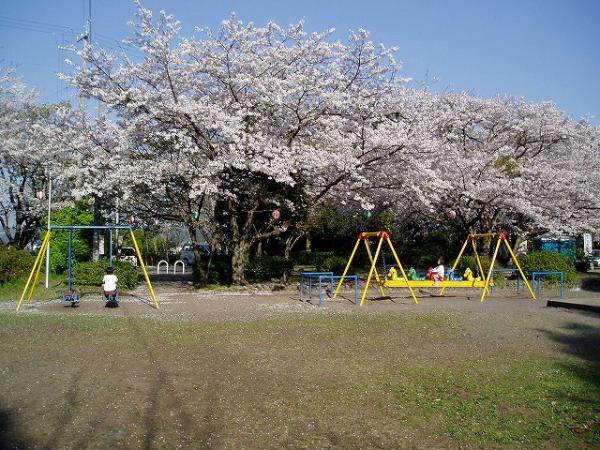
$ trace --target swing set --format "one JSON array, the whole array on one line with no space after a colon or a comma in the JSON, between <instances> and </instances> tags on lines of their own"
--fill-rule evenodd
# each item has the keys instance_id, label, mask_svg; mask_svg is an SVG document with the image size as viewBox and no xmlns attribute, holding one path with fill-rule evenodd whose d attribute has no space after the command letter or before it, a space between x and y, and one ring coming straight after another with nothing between
<instances>
[{"instance_id":1,"label":"swing set","mask_svg":"<svg viewBox=\"0 0 600 450\"><path fill-rule=\"evenodd\" d=\"M505 233L495 233L469 234L466 239L457 257L448 273L454 273L469 243L470 243L477 263L477 268L483 278L473 276L471 270L467 269L464 279L445 279L440 281L411 279L407 274L401 263L397 253L393 246L387 231L379 231L375 232L362 232L358 235L357 240L334 294L332 299L336 298L361 242L363 241L371 264L367 279L360 300L360 306L364 303L370 284L374 275L381 296L385 296L384 288L407 288L410 293L415 304L419 304L413 288L441 288L439 295L444 295L446 288L473 288L482 289L480 301L483 302L493 284L491 279L499 250L502 243L506 246L513 262L530 293L532 300L536 300L535 295L513 251L508 243ZM496 244L489 270L486 275L477 251L476 240L487 238L496 239ZM400 277L397 271L393 266L388 272L385 266L384 249L383 251L384 241L390 249L401 275ZM377 261L380 254L382 255L384 270L382 275L377 269ZM378 238L375 255L371 252L370 239Z\"/></svg>"},{"instance_id":2,"label":"swing set","mask_svg":"<svg viewBox=\"0 0 600 450\"><path fill-rule=\"evenodd\" d=\"M132 240L133 245L152 299L155 308L159 310L159 304L150 281L139 247L131 226L123 225L91 225L52 226L51 224L44 238L29 275L28 279L16 308L18 312L25 297L30 303L38 280L53 230L66 230L68 233L68 289L63 295L63 300L72 302L72 306L77 306L79 299L79 293L72 289L72 236L73 230L108 230L109 234L109 242L112 242L112 234L114 230L123 230L129 232ZM113 256L112 251L112 244L109 247L109 267L112 267Z\"/></svg>"}]
</instances>

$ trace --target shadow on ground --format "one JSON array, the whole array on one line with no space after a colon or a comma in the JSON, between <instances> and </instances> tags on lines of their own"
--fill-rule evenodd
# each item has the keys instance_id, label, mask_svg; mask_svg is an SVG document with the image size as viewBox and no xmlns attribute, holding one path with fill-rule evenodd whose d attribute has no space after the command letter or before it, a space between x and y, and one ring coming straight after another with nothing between
<instances>
[{"instance_id":1,"label":"shadow on ground","mask_svg":"<svg viewBox=\"0 0 600 450\"><path fill-rule=\"evenodd\" d=\"M31 445L25 437L21 435L16 425L13 414L8 410L0 408L0 449L16 449L29 448Z\"/></svg>"},{"instance_id":2,"label":"shadow on ground","mask_svg":"<svg viewBox=\"0 0 600 450\"><path fill-rule=\"evenodd\" d=\"M585 324L572 322L561 328L553 330L539 330L554 341L559 343L567 353L577 357L591 365L586 368L576 364L566 364L563 366L567 367L583 380L599 388L600 388L600 328ZM578 313L592 316L597 317L596 313Z\"/></svg>"}]
</instances>

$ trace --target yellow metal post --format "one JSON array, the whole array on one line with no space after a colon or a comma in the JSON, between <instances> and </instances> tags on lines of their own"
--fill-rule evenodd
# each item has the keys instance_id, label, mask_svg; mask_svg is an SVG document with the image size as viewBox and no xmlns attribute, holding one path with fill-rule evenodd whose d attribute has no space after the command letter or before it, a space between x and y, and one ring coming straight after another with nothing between
<instances>
[{"instance_id":1,"label":"yellow metal post","mask_svg":"<svg viewBox=\"0 0 600 450\"><path fill-rule=\"evenodd\" d=\"M388 237L387 241L396 262L403 276L407 283L407 286L410 292L412 297L415 304L419 304L413 289L412 288L398 256L389 238Z\"/></svg>"},{"instance_id":2,"label":"yellow metal post","mask_svg":"<svg viewBox=\"0 0 600 450\"><path fill-rule=\"evenodd\" d=\"M38 266L35 272L34 278L33 282L30 287L30 292L27 301L30 302L32 298L34 290L40 275L42 266L45 259L47 248L49 244L49 241L47 241L44 249L44 253L38 262Z\"/></svg>"},{"instance_id":3,"label":"yellow metal post","mask_svg":"<svg viewBox=\"0 0 600 450\"><path fill-rule=\"evenodd\" d=\"M30 272L27 282L24 288L19 301L16 308L16 311L19 311L21 305L26 295L28 289L36 271L39 275L39 270L41 267L41 261L43 260L48 242L50 238L50 232L48 231L43 241L31 271ZM35 286L35 282L32 287L31 291L32 293Z\"/></svg>"},{"instance_id":4,"label":"yellow metal post","mask_svg":"<svg viewBox=\"0 0 600 450\"><path fill-rule=\"evenodd\" d=\"M347 264L340 279L333 296L332 298L335 299L337 296L340 290L343 283L345 277L350 267L361 240L360 236L357 240L355 245L352 251Z\"/></svg>"},{"instance_id":5,"label":"yellow metal post","mask_svg":"<svg viewBox=\"0 0 600 450\"><path fill-rule=\"evenodd\" d=\"M32 283L27 301L30 303L35 289L35 287L39 278L41 271L42 264L44 260L45 254L44 254L40 260L38 262L38 268L37 268L33 283ZM47 240L45 246L44 251L45 253L49 244L49 240Z\"/></svg>"},{"instance_id":6,"label":"yellow metal post","mask_svg":"<svg viewBox=\"0 0 600 450\"><path fill-rule=\"evenodd\" d=\"M386 295L383 289L381 280L377 270L376 263L377 265L377 255L374 259L373 257L369 246L368 238L364 239L364 240L367 253L371 262L372 266L375 270L374 271L378 287L382 296ZM380 243L381 241L384 238L380 238ZM374 233L367 233L371 235ZM362 235L367 234L366 232ZM378 233L375 234L378 235ZM379 249L379 244L378 247Z\"/></svg>"},{"instance_id":7,"label":"yellow metal post","mask_svg":"<svg viewBox=\"0 0 600 450\"><path fill-rule=\"evenodd\" d=\"M481 260L477 251L476 245L474 240L472 240L472 246L475 258L476 258L477 266L483 280L484 279L485 281L486 275L482 265ZM483 237L489 237L487 236L480 236Z\"/></svg>"},{"instance_id":8,"label":"yellow metal post","mask_svg":"<svg viewBox=\"0 0 600 450\"><path fill-rule=\"evenodd\" d=\"M502 239L499 236L495 249L490 266L489 272L488 272L480 301L483 302L486 294L487 294L492 273L493 273L493 269L497 256Z\"/></svg>"},{"instance_id":9,"label":"yellow metal post","mask_svg":"<svg viewBox=\"0 0 600 450\"><path fill-rule=\"evenodd\" d=\"M156 297L148 275L143 259L136 240L133 230L130 230L131 237L136 251L136 254L140 262L144 276L150 292L152 298L156 309L159 309L159 304Z\"/></svg>"},{"instance_id":10,"label":"yellow metal post","mask_svg":"<svg viewBox=\"0 0 600 450\"><path fill-rule=\"evenodd\" d=\"M362 306L364 302L369 286L373 273L375 270L375 263L381 249L383 239L380 239L378 243L374 258L375 258L372 263L364 289L361 297L360 306Z\"/></svg>"},{"instance_id":11,"label":"yellow metal post","mask_svg":"<svg viewBox=\"0 0 600 450\"><path fill-rule=\"evenodd\" d=\"M532 288L524 274L524 273L519 263L517 258L512 249L506 240L505 239L505 243L508 249L512 259L516 266L520 274L530 293L532 298L532 300L536 301L536 297L532 289Z\"/></svg>"}]
</instances>

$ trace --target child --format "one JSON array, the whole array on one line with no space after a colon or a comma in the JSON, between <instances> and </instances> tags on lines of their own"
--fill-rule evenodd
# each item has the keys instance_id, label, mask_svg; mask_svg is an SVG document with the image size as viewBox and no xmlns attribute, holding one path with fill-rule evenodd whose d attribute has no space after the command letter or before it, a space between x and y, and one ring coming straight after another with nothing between
<instances>
[{"instance_id":1,"label":"child","mask_svg":"<svg viewBox=\"0 0 600 450\"><path fill-rule=\"evenodd\" d=\"M106 307L118 307L118 303L116 298L117 290L117 284L118 280L117 276L113 274L113 270L112 267L108 267L102 281L102 285L104 293L105 299L107 300Z\"/></svg>"},{"instance_id":2,"label":"child","mask_svg":"<svg viewBox=\"0 0 600 450\"><path fill-rule=\"evenodd\" d=\"M438 265L434 268L432 270L432 278L434 281L434 285L438 285L439 281L443 281L444 279L444 262L443 258L440 257L437 262Z\"/></svg>"}]
</instances>

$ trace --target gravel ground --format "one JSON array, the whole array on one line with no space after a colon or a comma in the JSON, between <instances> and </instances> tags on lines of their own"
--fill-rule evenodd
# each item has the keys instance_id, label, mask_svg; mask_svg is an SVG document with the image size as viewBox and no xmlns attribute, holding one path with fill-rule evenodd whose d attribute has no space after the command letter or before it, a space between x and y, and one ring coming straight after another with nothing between
<instances>
[{"instance_id":1,"label":"gravel ground","mask_svg":"<svg viewBox=\"0 0 600 450\"><path fill-rule=\"evenodd\" d=\"M565 315L574 313L566 309L546 307L546 299L559 299L558 292L547 291L540 299L533 301L522 293L518 294L509 289L498 289L489 295L483 303L479 301L480 291L463 289L447 290L444 297L434 295L435 291L421 290L416 292L420 304L415 304L406 290L386 290L390 297L375 300L373 290L369 291L369 296L362 306L354 305L354 290L342 290L339 299L333 300L325 295L321 305L309 303L306 297L301 301L298 289L293 287L275 291L269 286L216 290L197 290L181 283L167 283L154 286L160 306L158 310L154 309L146 285L141 285L133 292L122 296L119 308L111 309L105 307L101 295L83 295L79 308L73 308L59 300L23 304L21 311L25 313L64 314L79 315L134 316L168 320L185 320L217 322L232 321L245 321L291 314L400 314L408 312L423 312L437 310L480 313L535 314ZM600 305L600 294L584 291L567 292L566 301L589 304ZM15 302L0 303L0 309L14 309ZM600 317L599 314L580 312L580 314Z\"/></svg>"},{"instance_id":2,"label":"gravel ground","mask_svg":"<svg viewBox=\"0 0 600 450\"><path fill-rule=\"evenodd\" d=\"M447 290L444 297L434 295L439 291L422 289L416 292L420 304L415 304L405 289L386 289L392 298L375 299L375 289L369 291L369 295L362 306L354 305L354 290L342 290L338 299L333 300L325 295L321 306L301 299L298 289L294 287L274 291L270 285L216 290L197 290L184 283L158 283L154 287L160 306L158 310L154 309L146 285L140 285L134 292L122 296L119 308L105 308L101 295L85 295L78 308L73 308L59 300L26 304L20 310L25 314L98 315L112 317L135 317L174 321L194 321L209 322L250 321L296 315L369 315L373 314L398 315L421 313L439 313L460 316L460 321L471 346L499 348L508 344L542 355L570 354L575 357L595 361L600 357L600 314L563 308L547 307L546 300L559 298L558 291L549 289L542 293L542 298L535 301L510 289L496 289L480 303L481 290L465 289ZM567 292L564 301L600 305L600 293L579 290ZM461 352L457 349L447 348L449 356ZM15 303L5 304L4 308L15 308Z\"/></svg>"}]
</instances>

